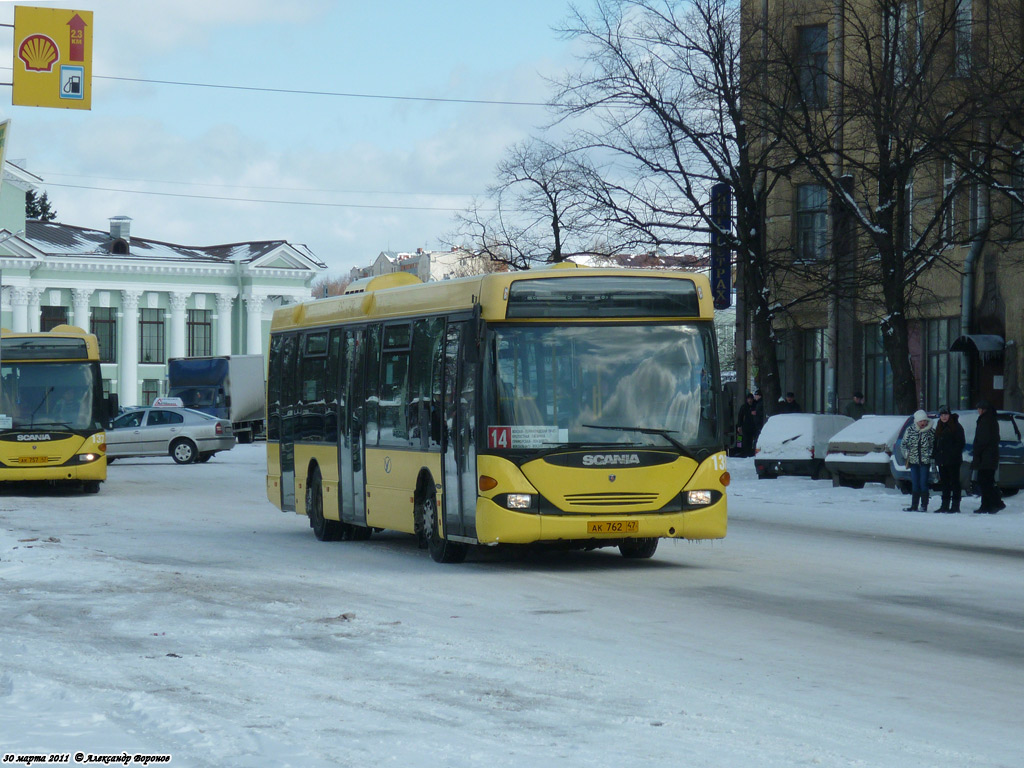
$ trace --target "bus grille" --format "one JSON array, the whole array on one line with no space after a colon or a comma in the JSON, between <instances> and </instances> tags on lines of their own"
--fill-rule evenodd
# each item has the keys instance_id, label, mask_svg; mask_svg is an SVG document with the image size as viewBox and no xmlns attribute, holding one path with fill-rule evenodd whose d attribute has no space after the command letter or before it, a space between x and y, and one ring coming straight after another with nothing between
<instances>
[{"instance_id":1,"label":"bus grille","mask_svg":"<svg viewBox=\"0 0 1024 768\"><path fill-rule=\"evenodd\" d=\"M657 493L623 492L617 493L592 493L570 494L563 497L566 503L577 506L604 507L610 507L648 505L655 503L659 497Z\"/></svg>"}]
</instances>

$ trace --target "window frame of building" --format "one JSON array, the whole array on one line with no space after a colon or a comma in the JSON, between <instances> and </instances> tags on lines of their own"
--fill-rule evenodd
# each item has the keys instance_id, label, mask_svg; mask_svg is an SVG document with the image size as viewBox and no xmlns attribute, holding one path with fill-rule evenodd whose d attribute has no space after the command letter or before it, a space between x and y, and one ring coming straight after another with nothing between
<instances>
[{"instance_id":1,"label":"window frame of building","mask_svg":"<svg viewBox=\"0 0 1024 768\"><path fill-rule=\"evenodd\" d=\"M212 310L202 309L188 309L186 323L186 354L190 357L212 356Z\"/></svg>"},{"instance_id":2,"label":"window frame of building","mask_svg":"<svg viewBox=\"0 0 1024 768\"><path fill-rule=\"evenodd\" d=\"M972 69L973 23L973 15L972 0L956 0L954 11L954 28L953 32L954 54L954 77L969 77Z\"/></svg>"},{"instance_id":3,"label":"window frame of building","mask_svg":"<svg viewBox=\"0 0 1024 768\"><path fill-rule=\"evenodd\" d=\"M960 334L960 317L951 317L922 320L923 339L924 373L923 391L925 395L924 402L928 409L935 410L944 405L954 409L959 400L960 367L963 363L962 354L950 352L949 348Z\"/></svg>"},{"instance_id":4,"label":"window frame of building","mask_svg":"<svg viewBox=\"0 0 1024 768\"><path fill-rule=\"evenodd\" d=\"M864 387L865 399L872 412L878 414L895 414L895 400L892 369L883 345L881 324L871 323L863 326L863 337Z\"/></svg>"},{"instance_id":5,"label":"window frame of building","mask_svg":"<svg viewBox=\"0 0 1024 768\"><path fill-rule=\"evenodd\" d=\"M69 318L68 308L62 305L44 305L40 307L40 332L47 332L60 325L69 324Z\"/></svg>"},{"instance_id":6,"label":"window frame of building","mask_svg":"<svg viewBox=\"0 0 1024 768\"><path fill-rule=\"evenodd\" d=\"M90 332L96 336L99 343L100 363L117 363L117 309L110 307L92 307L90 313Z\"/></svg>"},{"instance_id":7,"label":"window frame of building","mask_svg":"<svg viewBox=\"0 0 1024 768\"><path fill-rule=\"evenodd\" d=\"M814 183L796 184L794 211L794 233L795 255L798 260L808 262L823 261L827 256L829 230L828 197L826 186ZM812 199L811 193L820 193L820 200Z\"/></svg>"},{"instance_id":8,"label":"window frame of building","mask_svg":"<svg viewBox=\"0 0 1024 768\"><path fill-rule=\"evenodd\" d=\"M828 367L827 346L827 328L805 329L801 334L803 373L803 386L802 397L804 411L811 413L826 413L826 372Z\"/></svg>"},{"instance_id":9,"label":"window frame of building","mask_svg":"<svg viewBox=\"0 0 1024 768\"><path fill-rule=\"evenodd\" d=\"M822 109L828 107L829 95L828 69L829 51L829 33L827 24L799 26L797 30L798 59L797 84L799 99L811 109Z\"/></svg>"},{"instance_id":10,"label":"window frame of building","mask_svg":"<svg viewBox=\"0 0 1024 768\"><path fill-rule=\"evenodd\" d=\"M1024 240L1024 143L1012 153L1010 164L1010 185L1016 196L1011 196L1009 200L1010 209L1009 214L1009 240Z\"/></svg>"},{"instance_id":11,"label":"window frame of building","mask_svg":"<svg viewBox=\"0 0 1024 768\"><path fill-rule=\"evenodd\" d=\"M165 323L164 310L157 308L141 308L139 312L139 335L138 362L144 364L165 364Z\"/></svg>"},{"instance_id":12,"label":"window frame of building","mask_svg":"<svg viewBox=\"0 0 1024 768\"><path fill-rule=\"evenodd\" d=\"M142 406L151 406L154 400L160 396L160 387L161 381L158 379L142 379L141 383L142 401Z\"/></svg>"}]
</instances>

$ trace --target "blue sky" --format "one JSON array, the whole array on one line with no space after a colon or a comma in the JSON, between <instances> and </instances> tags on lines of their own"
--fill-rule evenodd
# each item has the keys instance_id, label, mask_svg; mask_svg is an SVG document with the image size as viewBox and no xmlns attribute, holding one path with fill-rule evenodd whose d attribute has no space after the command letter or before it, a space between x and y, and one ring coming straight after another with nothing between
<instances>
[{"instance_id":1,"label":"blue sky","mask_svg":"<svg viewBox=\"0 0 1024 768\"><path fill-rule=\"evenodd\" d=\"M374 258L379 251L442 247L439 240L453 228L451 211L399 210L253 203L138 194L118 190L414 208L463 208L493 180L493 169L507 147L537 131L552 115L538 107L444 103L215 89L103 79L113 77L296 90L497 101L544 102L552 94L545 79L574 66L569 44L552 29L567 15L567 4L541 0L359 3L322 0L175 0L94 0L90 2L18 3L94 11L92 111L12 107L9 88L0 89L0 119L12 119L8 159L23 159L29 170L41 176L61 222L104 230L111 215L130 215L133 235L191 245L281 238L308 245L337 275ZM10 82L12 31L0 29L0 80ZM0 23L12 23L14 3L0 1Z\"/></svg>"}]
</instances>

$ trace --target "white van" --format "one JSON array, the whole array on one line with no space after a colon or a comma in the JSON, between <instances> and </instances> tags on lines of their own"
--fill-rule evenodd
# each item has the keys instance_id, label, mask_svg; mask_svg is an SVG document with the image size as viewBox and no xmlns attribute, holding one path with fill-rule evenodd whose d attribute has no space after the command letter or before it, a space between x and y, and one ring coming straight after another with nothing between
<instances>
[{"instance_id":1,"label":"white van","mask_svg":"<svg viewBox=\"0 0 1024 768\"><path fill-rule=\"evenodd\" d=\"M754 462L758 477L762 479L774 478L783 475L805 475L817 479L825 479L829 477L825 464L829 440L834 434L855 421L847 416L828 414L779 414L769 418L759 434Z\"/></svg>"}]
</instances>

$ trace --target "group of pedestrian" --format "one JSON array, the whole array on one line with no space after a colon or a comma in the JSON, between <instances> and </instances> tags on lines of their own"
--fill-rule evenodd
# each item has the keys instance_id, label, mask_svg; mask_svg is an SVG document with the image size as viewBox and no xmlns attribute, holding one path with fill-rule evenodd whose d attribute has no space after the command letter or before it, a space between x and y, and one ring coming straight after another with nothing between
<instances>
[{"instance_id":1,"label":"group of pedestrian","mask_svg":"<svg viewBox=\"0 0 1024 768\"><path fill-rule=\"evenodd\" d=\"M760 390L755 390L746 394L744 403L740 410L737 422L737 445L736 456L741 457L754 457L756 441L764 422L764 410Z\"/></svg>"},{"instance_id":2,"label":"group of pedestrian","mask_svg":"<svg viewBox=\"0 0 1024 768\"><path fill-rule=\"evenodd\" d=\"M929 474L933 464L938 468L941 502L935 513L959 513L962 496L960 475L963 451L966 443L964 431L957 414L952 413L948 407L943 406L939 412L938 422L934 428L927 413L922 410L915 411L913 424L904 432L902 448L911 477L911 504L903 511L928 512L929 494ZM978 417L973 448L971 471L976 474L981 501L975 514L994 514L1006 507L994 480L999 461L999 429L996 411L988 401L982 400L977 405Z\"/></svg>"}]
</instances>

